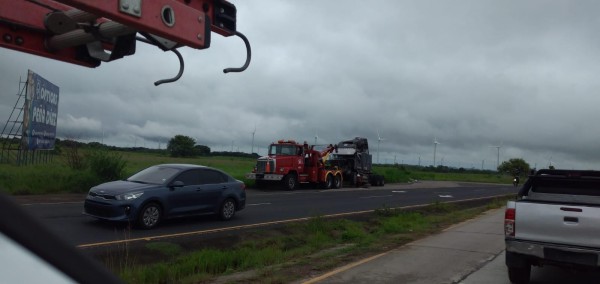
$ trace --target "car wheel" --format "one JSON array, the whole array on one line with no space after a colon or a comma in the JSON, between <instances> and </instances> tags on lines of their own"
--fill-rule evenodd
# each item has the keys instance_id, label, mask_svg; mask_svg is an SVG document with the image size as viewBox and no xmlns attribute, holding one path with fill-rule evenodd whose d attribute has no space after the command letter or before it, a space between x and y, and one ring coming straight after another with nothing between
<instances>
[{"instance_id":1,"label":"car wheel","mask_svg":"<svg viewBox=\"0 0 600 284\"><path fill-rule=\"evenodd\" d=\"M235 214L236 210L236 206L234 201L231 199L226 199L221 205L219 214L221 219L225 221L232 219Z\"/></svg>"},{"instance_id":2,"label":"car wheel","mask_svg":"<svg viewBox=\"0 0 600 284\"><path fill-rule=\"evenodd\" d=\"M289 174L285 176L282 182L285 189L290 190L295 190L297 186L297 179L295 175L293 174Z\"/></svg>"},{"instance_id":3,"label":"car wheel","mask_svg":"<svg viewBox=\"0 0 600 284\"><path fill-rule=\"evenodd\" d=\"M341 188L342 184L342 182L341 175L336 175L334 179L334 188L337 189Z\"/></svg>"},{"instance_id":4,"label":"car wheel","mask_svg":"<svg viewBox=\"0 0 600 284\"><path fill-rule=\"evenodd\" d=\"M508 269L509 280L513 283L519 284L522 283L529 283L530 279L531 267L531 265L528 265L524 267L513 267L509 266Z\"/></svg>"},{"instance_id":5,"label":"car wheel","mask_svg":"<svg viewBox=\"0 0 600 284\"><path fill-rule=\"evenodd\" d=\"M142 209L139 214L138 220L138 224L141 228L146 229L150 229L155 227L160 221L162 217L162 209L158 204L154 203L150 203L145 205Z\"/></svg>"}]
</instances>

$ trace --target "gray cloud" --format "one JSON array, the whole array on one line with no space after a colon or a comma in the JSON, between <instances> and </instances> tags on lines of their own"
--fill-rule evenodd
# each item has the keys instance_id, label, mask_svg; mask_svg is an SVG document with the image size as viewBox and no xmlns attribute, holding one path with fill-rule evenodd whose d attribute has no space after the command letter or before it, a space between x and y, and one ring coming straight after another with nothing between
<instances>
[{"instance_id":1,"label":"gray cloud","mask_svg":"<svg viewBox=\"0 0 600 284\"><path fill-rule=\"evenodd\" d=\"M177 134L188 135L218 151L231 149L250 152L253 131L256 126L255 148L260 147L263 155L268 143L283 138L313 142L316 134L320 143L334 143L357 136L369 137L373 154L380 150L380 162L397 162L433 164L433 139L439 140L435 162L453 166L494 168L497 162L497 146L501 146L499 160L520 157L539 168L551 163L559 167L598 169L600 133L596 129L600 66L597 11L600 5L597 1L374 1L232 1L238 8L238 29L247 35L253 47L252 63L246 72L224 75L222 68L242 66L245 56L242 41L236 37L226 38L214 34L210 50L180 49L186 61L185 74L178 82L154 87L153 82L177 74L178 62L173 54L140 43L136 55L92 69L0 49L0 81L3 91L0 97L0 119L7 119L15 103L19 78L31 69L60 87L58 134L122 146L164 147L169 138ZM377 132L386 140L377 141Z\"/></svg>"}]
</instances>

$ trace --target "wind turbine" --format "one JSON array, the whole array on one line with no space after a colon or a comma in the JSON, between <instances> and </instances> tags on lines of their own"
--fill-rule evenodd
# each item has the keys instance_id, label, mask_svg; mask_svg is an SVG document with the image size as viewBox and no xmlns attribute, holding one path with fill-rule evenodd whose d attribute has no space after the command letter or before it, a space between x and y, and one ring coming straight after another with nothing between
<instances>
[{"instance_id":1,"label":"wind turbine","mask_svg":"<svg viewBox=\"0 0 600 284\"><path fill-rule=\"evenodd\" d=\"M314 140L315 139L314 145L316 146L317 145L318 137L317 132L315 132Z\"/></svg>"},{"instance_id":2,"label":"wind turbine","mask_svg":"<svg viewBox=\"0 0 600 284\"><path fill-rule=\"evenodd\" d=\"M252 133L252 144L251 153L249 154L253 154L254 152L254 139L256 130L256 126L255 124L254 129Z\"/></svg>"},{"instance_id":3,"label":"wind turbine","mask_svg":"<svg viewBox=\"0 0 600 284\"><path fill-rule=\"evenodd\" d=\"M503 142L500 142L502 143L498 146L490 146L488 147L497 148L497 167L499 167L499 156L500 148L502 148L502 146Z\"/></svg>"},{"instance_id":4,"label":"wind turbine","mask_svg":"<svg viewBox=\"0 0 600 284\"><path fill-rule=\"evenodd\" d=\"M437 166L436 165L436 155L437 145L442 143L437 141L437 140L434 136L434 140L433 142L434 146L433 161L433 167Z\"/></svg>"},{"instance_id":5,"label":"wind turbine","mask_svg":"<svg viewBox=\"0 0 600 284\"><path fill-rule=\"evenodd\" d=\"M380 143L382 140L386 140L385 139L381 137L379 131L377 131L378 139L377 155L377 164L379 164L379 149Z\"/></svg>"}]
</instances>

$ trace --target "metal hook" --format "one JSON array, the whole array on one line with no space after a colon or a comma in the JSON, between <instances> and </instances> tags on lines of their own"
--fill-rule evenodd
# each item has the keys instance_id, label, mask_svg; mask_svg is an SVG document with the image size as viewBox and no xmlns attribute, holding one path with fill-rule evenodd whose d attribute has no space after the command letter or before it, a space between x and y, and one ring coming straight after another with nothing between
<instances>
[{"instance_id":1,"label":"metal hook","mask_svg":"<svg viewBox=\"0 0 600 284\"><path fill-rule=\"evenodd\" d=\"M179 60L180 64L180 68L178 74L174 77L170 79L164 79L154 82L154 85L157 86L164 83L168 83L177 81L182 76L184 69L184 62L182 56L178 50L174 49L170 50L175 53L177 56Z\"/></svg>"},{"instance_id":2,"label":"metal hook","mask_svg":"<svg viewBox=\"0 0 600 284\"><path fill-rule=\"evenodd\" d=\"M181 54L178 50L174 49L170 49L172 52L176 54L179 60L180 64L179 72L178 73L175 77L168 79L164 79L154 82L154 85L157 86L161 84L174 82L178 80L182 76L184 69L184 62L183 58ZM162 48L164 48L146 38L141 37L137 36L136 39L143 42L161 47Z\"/></svg>"},{"instance_id":3,"label":"metal hook","mask_svg":"<svg viewBox=\"0 0 600 284\"><path fill-rule=\"evenodd\" d=\"M248 68L251 58L251 49L250 44L248 40L241 32L237 31L236 30L235 35L239 36L244 41L246 49L247 55L247 57L245 63L242 67L238 68L227 68L223 70L224 73L235 72L242 72Z\"/></svg>"}]
</instances>

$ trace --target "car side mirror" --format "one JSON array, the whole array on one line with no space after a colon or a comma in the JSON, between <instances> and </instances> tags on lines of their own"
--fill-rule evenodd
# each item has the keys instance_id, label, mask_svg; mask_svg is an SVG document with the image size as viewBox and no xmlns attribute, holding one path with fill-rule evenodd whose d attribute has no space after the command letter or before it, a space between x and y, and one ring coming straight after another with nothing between
<instances>
[{"instance_id":1,"label":"car side mirror","mask_svg":"<svg viewBox=\"0 0 600 284\"><path fill-rule=\"evenodd\" d=\"M185 185L184 182L177 180L178 181L174 181L171 185L170 188L173 190L178 187L183 187Z\"/></svg>"}]
</instances>

